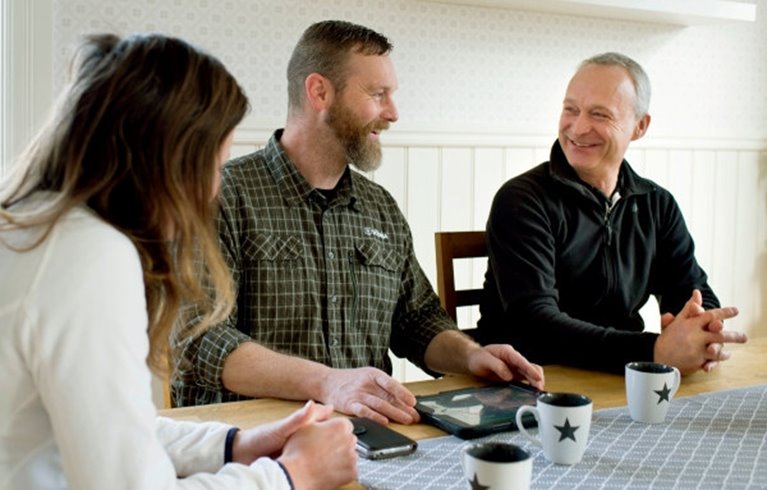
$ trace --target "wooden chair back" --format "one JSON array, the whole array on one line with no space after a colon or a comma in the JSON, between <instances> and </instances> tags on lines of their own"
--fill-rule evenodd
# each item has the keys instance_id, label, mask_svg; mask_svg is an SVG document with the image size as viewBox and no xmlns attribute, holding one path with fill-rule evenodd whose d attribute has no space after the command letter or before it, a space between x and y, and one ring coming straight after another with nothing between
<instances>
[{"instance_id":1,"label":"wooden chair back","mask_svg":"<svg viewBox=\"0 0 767 490\"><path fill-rule=\"evenodd\" d=\"M487 251L485 231L461 231L459 232L435 232L437 271L437 289L442 305L453 320L457 320L456 307L479 304L482 289L468 289L456 290L454 270L454 259L487 257Z\"/></svg>"}]
</instances>

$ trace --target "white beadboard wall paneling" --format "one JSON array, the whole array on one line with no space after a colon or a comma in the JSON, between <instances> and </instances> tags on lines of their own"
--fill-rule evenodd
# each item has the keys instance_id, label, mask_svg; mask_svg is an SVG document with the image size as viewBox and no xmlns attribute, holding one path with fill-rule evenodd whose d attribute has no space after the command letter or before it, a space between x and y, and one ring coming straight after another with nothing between
<instances>
[{"instance_id":1,"label":"white beadboard wall paneling","mask_svg":"<svg viewBox=\"0 0 767 490\"><path fill-rule=\"evenodd\" d=\"M764 245L764 240L759 241L759 232L765 213L764 202L760 203L757 195L757 200L750 197L748 189L755 187L759 190L759 153L750 151L744 151L737 154L735 165L736 193L732 196L735 203L735 216L733 221L734 233L741 233L732 237L732 270L733 284L729 301L747 311L759 312L760 303L759 298L767 293L759 277L760 265L760 253L763 262L767 249ZM755 314L755 318L747 319L747 325L740 318L728 323L738 323L745 331L757 333L760 329L759 316Z\"/></svg>"},{"instance_id":2,"label":"white beadboard wall paneling","mask_svg":"<svg viewBox=\"0 0 767 490\"><path fill-rule=\"evenodd\" d=\"M441 156L441 191L440 228L447 231L473 229L474 190L473 185L475 170L473 158L475 153L469 148L445 148L440 150Z\"/></svg>"},{"instance_id":3,"label":"white beadboard wall paneling","mask_svg":"<svg viewBox=\"0 0 767 490\"><path fill-rule=\"evenodd\" d=\"M630 146L625 156L625 157L630 163L632 167L635 171L641 175L644 175L645 171L645 150L636 146Z\"/></svg>"},{"instance_id":4,"label":"white beadboard wall paneling","mask_svg":"<svg viewBox=\"0 0 767 490\"><path fill-rule=\"evenodd\" d=\"M758 214L753 235L755 239L757 250L754 257L743 257L747 267L753 267L753 280L745 283L745 288L751 290L755 308L752 310L759 313L755 317L753 335L767 336L767 150L759 152L756 184L752 181L747 182L749 188L755 185L757 189L755 203L748 202L747 206L754 206ZM749 239L748 233L742 239Z\"/></svg>"},{"instance_id":5,"label":"white beadboard wall paneling","mask_svg":"<svg viewBox=\"0 0 767 490\"><path fill-rule=\"evenodd\" d=\"M475 148L474 155L473 204L473 222L472 230L481 230L485 228L486 223L492 203L494 193L506 179L505 162L507 151L502 148Z\"/></svg>"},{"instance_id":6,"label":"white beadboard wall paneling","mask_svg":"<svg viewBox=\"0 0 767 490\"><path fill-rule=\"evenodd\" d=\"M692 201L695 190L691 186L694 169L691 151L675 150L668 150L668 188L672 193L682 209L686 216L690 217L693 211L692 207Z\"/></svg>"},{"instance_id":7,"label":"white beadboard wall paneling","mask_svg":"<svg viewBox=\"0 0 767 490\"><path fill-rule=\"evenodd\" d=\"M713 222L715 211L715 197L713 193L715 189L715 152L708 150L693 150L692 155L694 169L690 186L693 191L691 208L683 209L688 226L696 245L696 256L699 262L707 272L713 281L714 248L713 244L716 232Z\"/></svg>"},{"instance_id":8,"label":"white beadboard wall paneling","mask_svg":"<svg viewBox=\"0 0 767 490\"><path fill-rule=\"evenodd\" d=\"M409 222L412 231L415 251L417 257L431 283L436 284L435 252L433 232L440 227L441 174L440 169L440 149L431 147L408 148L407 161L407 207L403 210ZM409 381L425 379L429 377L415 366L408 362L404 367L405 375L404 380Z\"/></svg>"},{"instance_id":9,"label":"white beadboard wall paneling","mask_svg":"<svg viewBox=\"0 0 767 490\"><path fill-rule=\"evenodd\" d=\"M496 186L496 189L500 187L504 182L516 176L521 174L530 168L534 166L534 162L537 162L536 153L535 149L529 148L509 148L506 152L506 163L505 170L506 172L505 179Z\"/></svg>"},{"instance_id":10,"label":"white beadboard wall paneling","mask_svg":"<svg viewBox=\"0 0 767 490\"><path fill-rule=\"evenodd\" d=\"M2 15L0 51L0 142L0 179L7 173L13 160L18 156L30 141L44 120L53 100L53 39L52 0L1 0Z\"/></svg>"},{"instance_id":11,"label":"white beadboard wall paneling","mask_svg":"<svg viewBox=\"0 0 767 490\"><path fill-rule=\"evenodd\" d=\"M767 263L767 165L764 158L767 141L727 139L646 139L633 143L626 156L637 172L671 191L679 204L696 245L696 254L723 304L739 306L741 315L727 325L756 335L767 334L765 295L767 290L767 279L763 278ZM506 181L547 159L554 137L463 132L458 142L451 131L446 134L392 130L384 136L383 164L371 177L391 192L411 225L416 253L428 278L434 283L436 275L433 235L435 231L484 229L494 193ZM482 285L486 262L482 260L460 260L456 268L456 282L461 287L478 287ZM250 150L263 145L272 130L246 128L237 134L237 147ZM461 308L459 312L459 325L465 328L476 324L478 313L476 308ZM657 304L652 300L643 311L648 327L657 328ZM420 377L404 364L400 371ZM475 145L467 144L474 139L480 142Z\"/></svg>"},{"instance_id":12,"label":"white beadboard wall paneling","mask_svg":"<svg viewBox=\"0 0 767 490\"><path fill-rule=\"evenodd\" d=\"M668 150L654 149L649 149L644 151L644 168L641 175L654 181L663 187L668 188L668 157L669 159Z\"/></svg>"},{"instance_id":13,"label":"white beadboard wall paneling","mask_svg":"<svg viewBox=\"0 0 767 490\"><path fill-rule=\"evenodd\" d=\"M463 230L484 230L491 207L494 194L506 179L506 159L509 153L505 148L488 147L474 149L474 154L473 166L474 170L473 187L473 217L472 221L473 225ZM484 258L459 259L459 261L467 264L461 276L456 276L456 287L462 289L482 287L488 260ZM457 308L458 324L461 328L474 328L479 318L479 306Z\"/></svg>"},{"instance_id":14,"label":"white beadboard wall paneling","mask_svg":"<svg viewBox=\"0 0 767 490\"><path fill-rule=\"evenodd\" d=\"M408 183L408 156L407 149L403 147L383 147L383 164L372 174L372 180L378 183L388 190L396 201L399 207L403 212L407 209Z\"/></svg>"},{"instance_id":15,"label":"white beadboard wall paneling","mask_svg":"<svg viewBox=\"0 0 767 490\"><path fill-rule=\"evenodd\" d=\"M467 148L446 148L441 150L442 157L441 166L441 214L440 229L446 231L469 230L474 229L474 210L475 206L474 191L474 183L476 172L474 157L474 151ZM454 266L456 285L467 284L471 281L472 267L471 260L456 260ZM467 308L457 310L457 322L459 326L466 327L471 326L472 318Z\"/></svg>"},{"instance_id":16,"label":"white beadboard wall paneling","mask_svg":"<svg viewBox=\"0 0 767 490\"><path fill-rule=\"evenodd\" d=\"M734 261L735 255L739 252L736 246L737 241L745 239L751 234L746 230L737 230L736 226L738 183L738 151L720 151L715 153L714 174L714 180L711 185L714 204L714 213L711 225L713 229L713 259L712 266L707 271L710 276L710 283L719 296L721 301L725 303L740 306L742 300L734 295L734 285L736 281L747 280L747 277L741 278L735 276ZM731 323L736 324L737 329L746 329L749 319L742 318Z\"/></svg>"},{"instance_id":17,"label":"white beadboard wall paneling","mask_svg":"<svg viewBox=\"0 0 767 490\"><path fill-rule=\"evenodd\" d=\"M435 148L410 148L408 152L407 199L407 207L403 211L408 219L412 231L415 251L429 280L434 283L436 279L435 266L428 267L424 265L435 263L434 240L430 233L441 228L440 217L441 192L440 185L440 151Z\"/></svg>"},{"instance_id":18,"label":"white beadboard wall paneling","mask_svg":"<svg viewBox=\"0 0 767 490\"><path fill-rule=\"evenodd\" d=\"M11 114L9 106L10 94L10 90L8 86L7 74L12 71L12 67L10 57L9 40L7 34L9 30L6 24L9 18L9 3L5 0L0 0L0 181L3 177L7 163L12 159L11 152L10 137L7 131L8 124Z\"/></svg>"}]
</instances>

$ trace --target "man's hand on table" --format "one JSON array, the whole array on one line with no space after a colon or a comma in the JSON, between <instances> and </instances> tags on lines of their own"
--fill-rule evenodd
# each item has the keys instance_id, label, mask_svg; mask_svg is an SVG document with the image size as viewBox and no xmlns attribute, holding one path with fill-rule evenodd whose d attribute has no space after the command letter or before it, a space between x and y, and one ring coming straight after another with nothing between
<instances>
[{"instance_id":1,"label":"man's hand on table","mask_svg":"<svg viewBox=\"0 0 767 490\"><path fill-rule=\"evenodd\" d=\"M507 344L491 344L471 351L467 357L467 366L471 375L495 381L527 380L533 387L543 390L545 382L543 368L536 364L531 363L511 346Z\"/></svg>"},{"instance_id":2,"label":"man's hand on table","mask_svg":"<svg viewBox=\"0 0 767 490\"><path fill-rule=\"evenodd\" d=\"M404 424L419 422L420 418L414 407L416 402L415 396L400 383L379 369L369 367L352 369L331 369L327 375L321 380L323 394L322 401L333 405L338 411L350 415L369 418L386 425L390 421Z\"/></svg>"},{"instance_id":3,"label":"man's hand on table","mask_svg":"<svg viewBox=\"0 0 767 490\"><path fill-rule=\"evenodd\" d=\"M369 418L384 424L391 422L410 424L418 422L421 418L415 408L416 398L407 388L379 369L367 367L354 369L331 369L320 381L322 402L333 405L337 410L345 414ZM429 365L436 371L468 374L494 381L526 380L539 389L544 388L544 375L541 367L528 361L508 344L481 346L460 332L447 331L438 335L428 347L427 358L431 356L437 359L437 365Z\"/></svg>"},{"instance_id":4,"label":"man's hand on table","mask_svg":"<svg viewBox=\"0 0 767 490\"><path fill-rule=\"evenodd\" d=\"M688 374L701 369L709 373L720 362L730 358L731 354L724 350L724 343L745 343L748 337L743 333L724 330L723 320L735 317L738 313L737 308L731 307L704 310L702 306L702 296L698 290L694 290L692 296L678 315L664 314L661 318L661 333L656 341L654 351L654 361L676 366L682 374Z\"/></svg>"}]
</instances>

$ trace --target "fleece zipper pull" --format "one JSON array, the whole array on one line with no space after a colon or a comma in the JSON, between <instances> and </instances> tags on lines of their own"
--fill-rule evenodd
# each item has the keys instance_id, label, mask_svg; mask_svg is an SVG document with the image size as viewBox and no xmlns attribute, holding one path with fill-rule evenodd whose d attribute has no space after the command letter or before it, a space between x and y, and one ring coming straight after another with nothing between
<instances>
[{"instance_id":1,"label":"fleece zipper pull","mask_svg":"<svg viewBox=\"0 0 767 490\"><path fill-rule=\"evenodd\" d=\"M620 193L616 190L612 195L608 203L606 203L605 208L604 223L607 235L607 245L610 246L612 242L613 231L610 218L612 211L617 203L621 197Z\"/></svg>"}]
</instances>

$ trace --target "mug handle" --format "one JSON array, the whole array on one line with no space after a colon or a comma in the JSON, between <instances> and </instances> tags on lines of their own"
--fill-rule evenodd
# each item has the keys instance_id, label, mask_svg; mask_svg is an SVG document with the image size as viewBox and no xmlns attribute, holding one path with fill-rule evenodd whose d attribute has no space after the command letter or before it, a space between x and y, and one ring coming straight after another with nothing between
<instances>
[{"instance_id":1,"label":"mug handle","mask_svg":"<svg viewBox=\"0 0 767 490\"><path fill-rule=\"evenodd\" d=\"M515 418L518 429L522 435L538 446L542 448L542 444L539 439L532 436L523 425L522 420L523 415L527 412L531 412L538 423L540 427L540 422L539 413L536 407L528 405L523 405L517 409Z\"/></svg>"},{"instance_id":2,"label":"mug handle","mask_svg":"<svg viewBox=\"0 0 767 490\"><path fill-rule=\"evenodd\" d=\"M672 366L672 368L674 372L674 379L673 386L671 391L670 398L673 398L678 390L681 384L681 376L680 372L678 368Z\"/></svg>"}]
</instances>

